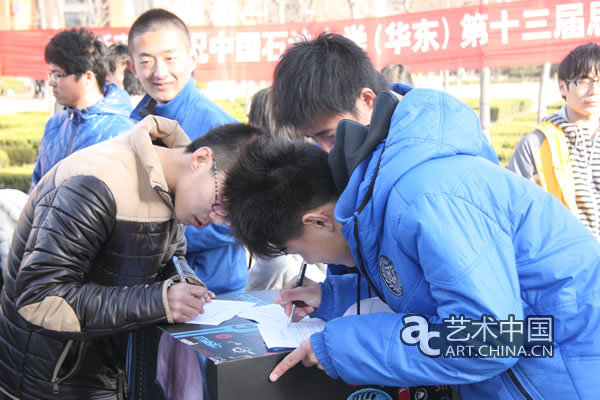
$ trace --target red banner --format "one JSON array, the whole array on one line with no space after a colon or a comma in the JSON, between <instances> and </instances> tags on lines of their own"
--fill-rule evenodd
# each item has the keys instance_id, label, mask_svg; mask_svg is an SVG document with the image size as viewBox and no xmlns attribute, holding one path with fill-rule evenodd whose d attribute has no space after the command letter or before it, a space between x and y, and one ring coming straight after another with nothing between
<instances>
[{"instance_id":1,"label":"red banner","mask_svg":"<svg viewBox=\"0 0 600 400\"><path fill-rule=\"evenodd\" d=\"M391 63L404 63L411 72L421 72L492 67L535 65L545 62L557 63L572 49L581 44L600 41L600 1L537 0L474 6L359 20L275 25L224 27L191 27L192 43L198 48L200 55L196 78L201 81L224 80L270 80L277 61L284 50L303 36L312 36L324 31L339 33L351 38L368 53L379 70ZM0 31L0 75L32 77L38 79L46 79L47 67L43 58L44 49L49 39L57 31L47 30ZM115 41L127 42L127 28L92 28L109 44Z\"/></svg>"}]
</instances>

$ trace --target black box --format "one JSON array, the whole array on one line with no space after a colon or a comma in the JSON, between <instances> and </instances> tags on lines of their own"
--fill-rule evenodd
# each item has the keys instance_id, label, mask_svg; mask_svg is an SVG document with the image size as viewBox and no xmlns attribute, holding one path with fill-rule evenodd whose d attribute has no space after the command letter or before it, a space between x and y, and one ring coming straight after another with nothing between
<instances>
[{"instance_id":1,"label":"black box","mask_svg":"<svg viewBox=\"0 0 600 400\"><path fill-rule=\"evenodd\" d=\"M413 400L452 399L452 389L448 386L408 388L397 388L373 386L351 386L340 380L333 380L324 372L315 367L307 368L300 364L291 369L275 383L269 381L268 376L274 367L288 354L289 350L272 352L267 349L258 330L256 323L239 317L235 317L217 326L185 324L163 325L155 327L150 339L146 338L145 342L155 346L158 341L157 336L164 335L160 340L167 343L173 350L185 350L175 346L186 346L195 352L198 360L197 368L205 373L207 394L210 400L255 400L282 399L286 400L377 399ZM218 297L221 299L248 301L262 305L271 304L278 290L243 293ZM153 390L145 391L145 398L155 397L158 391L166 390L154 381ZM153 379L153 372L145 374L144 381ZM188 363L181 368L191 368ZM170 365L180 361L174 360Z\"/></svg>"}]
</instances>

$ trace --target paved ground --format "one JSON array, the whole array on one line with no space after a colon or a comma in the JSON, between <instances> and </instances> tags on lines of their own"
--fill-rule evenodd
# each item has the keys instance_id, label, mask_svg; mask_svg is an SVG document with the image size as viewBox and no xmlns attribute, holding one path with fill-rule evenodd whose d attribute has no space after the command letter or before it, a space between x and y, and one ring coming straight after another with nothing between
<instances>
[{"instance_id":1,"label":"paved ground","mask_svg":"<svg viewBox=\"0 0 600 400\"><path fill-rule=\"evenodd\" d=\"M49 99L34 99L30 97L15 96L13 97L4 96L0 96L0 114L10 114L18 112L27 111L49 111Z\"/></svg>"}]
</instances>

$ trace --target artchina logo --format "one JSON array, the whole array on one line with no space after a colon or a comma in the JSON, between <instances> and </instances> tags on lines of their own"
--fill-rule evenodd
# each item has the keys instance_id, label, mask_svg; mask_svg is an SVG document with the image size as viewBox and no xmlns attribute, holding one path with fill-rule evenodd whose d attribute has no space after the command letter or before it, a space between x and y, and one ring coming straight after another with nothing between
<instances>
[{"instance_id":1,"label":"artchina logo","mask_svg":"<svg viewBox=\"0 0 600 400\"><path fill-rule=\"evenodd\" d=\"M397 273L395 269L394 265L390 259L382 254L378 262L380 273L386 285L391 292L396 296L403 296L403 289Z\"/></svg>"}]
</instances>

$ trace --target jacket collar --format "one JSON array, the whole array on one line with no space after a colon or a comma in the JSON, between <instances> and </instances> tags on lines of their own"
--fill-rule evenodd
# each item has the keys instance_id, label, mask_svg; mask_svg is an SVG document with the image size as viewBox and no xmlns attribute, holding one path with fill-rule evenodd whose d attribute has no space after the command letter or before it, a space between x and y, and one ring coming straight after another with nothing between
<instances>
[{"instance_id":1,"label":"jacket collar","mask_svg":"<svg viewBox=\"0 0 600 400\"><path fill-rule=\"evenodd\" d=\"M170 101L164 104L159 104L147 94L143 98L131 114L132 119L140 120L149 115L159 115L163 117L175 120L184 120L184 117L187 112L186 104L190 104L190 100L194 95L198 94L196 86L193 79L190 77L189 81L179 93Z\"/></svg>"},{"instance_id":2,"label":"jacket collar","mask_svg":"<svg viewBox=\"0 0 600 400\"><path fill-rule=\"evenodd\" d=\"M346 187L354 169L359 165L361 161L371 154L381 141L387 137L389 130L391 117L399 101L395 95L386 91L376 96L370 125L366 126L350 120L343 120L338 124L336 132L335 144L329 156L329 164L339 195L343 192Z\"/></svg>"},{"instance_id":3,"label":"jacket collar","mask_svg":"<svg viewBox=\"0 0 600 400\"><path fill-rule=\"evenodd\" d=\"M191 142L189 138L180 127L176 121L156 116L148 116L132 128L130 139L130 144L140 163L145 172L151 187L155 189L168 204L172 207L172 199L169 193L166 181L160 162L159 158L153 147L155 145L162 145L169 148L174 148L185 147Z\"/></svg>"},{"instance_id":4,"label":"jacket collar","mask_svg":"<svg viewBox=\"0 0 600 400\"><path fill-rule=\"evenodd\" d=\"M67 106L65 109L70 120L84 120L98 114L121 114L127 117L131 108L131 104L127 92L119 88L116 84L107 82L104 87L103 96L98 102L88 107L77 109Z\"/></svg>"}]
</instances>

